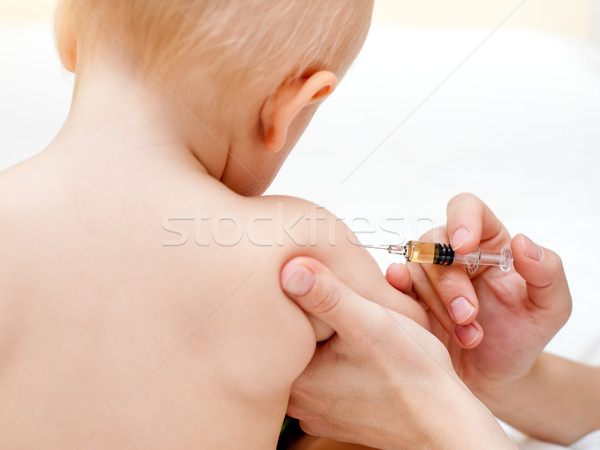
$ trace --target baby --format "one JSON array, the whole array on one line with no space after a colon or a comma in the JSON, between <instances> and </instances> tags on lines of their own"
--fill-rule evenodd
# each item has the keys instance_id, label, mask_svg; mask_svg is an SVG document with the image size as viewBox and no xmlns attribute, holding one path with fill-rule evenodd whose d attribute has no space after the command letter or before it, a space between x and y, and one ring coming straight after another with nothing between
<instances>
[{"instance_id":1,"label":"baby","mask_svg":"<svg viewBox=\"0 0 600 450\"><path fill-rule=\"evenodd\" d=\"M297 198L259 196L266 189L324 98L331 94L362 46L370 23L372 0L61 0L57 14L57 41L62 62L76 77L71 113L53 142L37 156L0 173L0 230L3 240L0 262L1 448L274 449L287 406L291 385L310 361L317 341L327 339L333 331L306 316L279 288L279 269L297 254L317 257L354 290L427 326L426 314L418 304L388 285L374 261L336 217L308 202Z\"/></svg>"}]
</instances>

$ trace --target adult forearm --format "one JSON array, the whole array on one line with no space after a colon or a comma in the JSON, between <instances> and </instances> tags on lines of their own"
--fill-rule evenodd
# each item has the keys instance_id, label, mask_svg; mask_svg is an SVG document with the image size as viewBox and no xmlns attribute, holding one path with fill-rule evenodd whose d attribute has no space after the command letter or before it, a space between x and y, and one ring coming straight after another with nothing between
<instances>
[{"instance_id":1,"label":"adult forearm","mask_svg":"<svg viewBox=\"0 0 600 450\"><path fill-rule=\"evenodd\" d=\"M482 399L496 416L518 429L532 436L546 441L567 445L595 430L600 428L600 368L585 365L550 354L544 353L538 359L530 373L512 386L497 389L482 395Z\"/></svg>"}]
</instances>

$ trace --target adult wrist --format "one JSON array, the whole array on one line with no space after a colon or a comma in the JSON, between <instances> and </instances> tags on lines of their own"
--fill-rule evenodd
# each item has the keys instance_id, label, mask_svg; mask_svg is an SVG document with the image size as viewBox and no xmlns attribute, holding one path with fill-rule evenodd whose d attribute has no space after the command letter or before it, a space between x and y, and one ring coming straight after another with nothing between
<instances>
[{"instance_id":1,"label":"adult wrist","mask_svg":"<svg viewBox=\"0 0 600 450\"><path fill-rule=\"evenodd\" d=\"M523 401L523 395L531 391L544 370L544 365L543 360L546 355L542 353L536 360L530 369L523 375L517 378L509 379L486 380L485 383L480 382L471 386L470 387L477 398L497 417L506 421L506 416L511 414Z\"/></svg>"},{"instance_id":2,"label":"adult wrist","mask_svg":"<svg viewBox=\"0 0 600 450\"><path fill-rule=\"evenodd\" d=\"M425 395L421 397L421 403L414 406L413 412L417 412L414 416L413 436L396 436L395 445L384 448L420 448L443 449L478 449L485 445L500 449L512 449L517 448L502 429L493 415L469 390L466 386L458 377L454 378L449 374L444 374L441 380L429 379L430 387Z\"/></svg>"},{"instance_id":3,"label":"adult wrist","mask_svg":"<svg viewBox=\"0 0 600 450\"><path fill-rule=\"evenodd\" d=\"M515 449L515 445L501 427L491 411L480 401L464 385L456 393L456 399L453 400L446 413L449 418L443 438L439 444L439 448L460 449L478 449L485 445L497 449Z\"/></svg>"}]
</instances>

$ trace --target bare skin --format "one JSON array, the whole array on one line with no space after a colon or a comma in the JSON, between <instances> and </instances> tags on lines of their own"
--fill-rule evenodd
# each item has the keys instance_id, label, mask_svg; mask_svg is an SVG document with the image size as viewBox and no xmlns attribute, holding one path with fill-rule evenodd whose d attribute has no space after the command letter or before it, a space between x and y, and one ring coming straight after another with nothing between
<instances>
[{"instance_id":1,"label":"bare skin","mask_svg":"<svg viewBox=\"0 0 600 450\"><path fill-rule=\"evenodd\" d=\"M243 222L259 211L276 219L278 207L284 208L285 222L312 209L307 201L285 198L246 198L236 195L196 167L169 165L164 155L149 153L142 157L105 154L75 162L63 156L62 150L50 150L2 174L0 181L2 193L19 192L19 197L3 195L0 203L4 213L1 229L6 240L0 272L3 283L2 307L3 377L1 387L3 400L3 446L27 442L29 447L57 448L80 443L182 343L186 342L98 431L83 447L99 448L117 444L143 448L192 445L200 441L223 448L224 435L234 448L238 443L233 427L249 448L248 433L256 434L256 448L274 446L293 380L303 371L315 347L315 331L303 313L281 293L277 276L284 262L302 251L323 259L357 290L389 304L423 322L423 314L410 299L390 288L367 252L350 244L339 224L340 243L335 247L310 245L310 229L298 229L297 236L309 245L300 247L286 238L283 246L258 247L246 239L233 248L217 246L201 247L192 241L179 247L160 246L178 237L160 228L164 218L199 208L211 218L233 213ZM257 225L255 238L262 243L273 242L275 221ZM324 223L321 242L327 242L328 225ZM177 225L192 235L194 227ZM319 340L328 337L328 330L321 330ZM212 226L211 220L203 221L204 229ZM229 239L225 226L221 238Z\"/></svg>"},{"instance_id":2,"label":"bare skin","mask_svg":"<svg viewBox=\"0 0 600 450\"><path fill-rule=\"evenodd\" d=\"M474 397L454 372L449 354L439 340L409 319L361 297L338 280L329 269L314 259L303 257L288 262L283 273L309 270L313 277L306 277L303 289L291 285L282 276L282 285L290 296L308 312L332 326L337 332L327 343L321 345L303 375L295 382L288 411L309 433L350 442L344 445L327 439L305 440L303 448L309 450L334 449L359 450L362 444L385 449L473 449L485 446L496 449L516 448L489 412Z\"/></svg>"},{"instance_id":3,"label":"bare skin","mask_svg":"<svg viewBox=\"0 0 600 450\"><path fill-rule=\"evenodd\" d=\"M3 251L2 286L3 401L1 446L5 448L72 448L83 443L82 448L150 448L235 447L252 432L249 448L274 447L292 381L311 357L316 336L308 320L279 294L276 279L285 249L272 248L264 257L247 244L230 251L215 246L200 248L192 242L180 247L162 247L161 243L172 238L160 226L164 216L200 206L213 215L233 210L242 215L253 210L208 176L155 164L162 160L154 155L123 162L121 156L73 165L73 161L50 151L1 175L2 192L21 192L20 199L2 198L3 231L10 246ZM107 175L105 167L119 161L123 165ZM145 180L131 181L132 166ZM41 181L27 186L27 179ZM112 183L100 183L109 176Z\"/></svg>"},{"instance_id":4,"label":"bare skin","mask_svg":"<svg viewBox=\"0 0 600 450\"><path fill-rule=\"evenodd\" d=\"M3 211L2 232L6 239L0 271L2 282L3 377L0 387L4 405L1 415L3 447L60 448L78 446L110 416L82 448L158 448L225 447L274 448L293 382L308 363L315 349L315 331L306 317L280 290L278 275L285 261L302 252L324 259L355 289L424 322L424 312L388 285L368 253L348 242L340 224L340 242L337 246L297 246L287 237L283 246L259 247L246 240L234 247L201 247L192 241L177 247L160 246L178 237L160 228L164 217L199 208L213 218L234 212L242 220L258 212L276 217L278 205L285 207L285 221L311 209L309 202L288 198L246 198L236 195L196 168L169 166L162 156L148 153L142 158L105 154L76 164L59 150L49 150L1 175L2 193L18 192L20 197L3 195L0 203ZM261 243L273 242L274 222L257 226L255 236ZM297 236L310 245L310 229L298 229ZM317 327L319 340L330 336L330 330ZM193 233L193 225L178 227ZM104 170L109 165L115 168L108 175Z\"/></svg>"},{"instance_id":5,"label":"bare skin","mask_svg":"<svg viewBox=\"0 0 600 450\"><path fill-rule=\"evenodd\" d=\"M202 107L201 73L193 86L178 80L159 88L112 42L97 46L91 66L77 66L76 92L68 119L56 139L41 154L0 174L0 229L4 242L0 262L0 343L2 350L0 448L275 448L293 382L309 363L317 341L331 336L332 329L310 318L280 291L279 276L284 262L301 253L321 259L353 289L428 326L425 313L413 300L389 286L367 251L352 244L342 223L303 199L248 196L264 191L325 96L336 87L337 73L323 69L296 80L267 80L244 97L236 95L235 124ZM321 220L301 220L288 234L286 226L315 210ZM230 218L244 231L238 243L237 230ZM359 42L347 61L357 56ZM196 105L192 118L185 109ZM190 237L181 243L182 232Z\"/></svg>"}]
</instances>

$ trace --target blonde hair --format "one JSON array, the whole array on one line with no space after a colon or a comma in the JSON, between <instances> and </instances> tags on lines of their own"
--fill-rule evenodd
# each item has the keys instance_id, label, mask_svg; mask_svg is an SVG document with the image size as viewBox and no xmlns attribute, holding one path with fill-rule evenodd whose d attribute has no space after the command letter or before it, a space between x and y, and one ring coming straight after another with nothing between
<instances>
[{"instance_id":1,"label":"blonde hair","mask_svg":"<svg viewBox=\"0 0 600 450\"><path fill-rule=\"evenodd\" d=\"M166 76L182 62L198 64L206 71L221 78L237 79L260 76L261 72L283 71L287 77L299 77L309 72L326 68L342 75L351 61L348 55L359 50L368 30L373 0L60 0L56 15L55 31L58 49L66 69L74 70L76 58L88 58L94 45L101 39L114 38L141 64L156 75ZM80 48L89 55L76 55Z\"/></svg>"}]
</instances>

